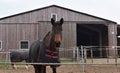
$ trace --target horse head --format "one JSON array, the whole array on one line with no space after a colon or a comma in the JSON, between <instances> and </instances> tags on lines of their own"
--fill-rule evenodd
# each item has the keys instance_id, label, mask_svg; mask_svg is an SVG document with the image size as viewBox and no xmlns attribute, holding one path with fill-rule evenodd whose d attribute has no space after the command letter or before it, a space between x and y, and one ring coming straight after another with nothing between
<instances>
[{"instance_id":1,"label":"horse head","mask_svg":"<svg viewBox=\"0 0 120 73\"><path fill-rule=\"evenodd\" d=\"M52 50L56 50L56 48L60 47L60 46L62 39L62 25L64 21L62 17L60 20L61 21L56 21L52 18L51 17L52 30L47 33L43 40L44 40L45 44L48 48Z\"/></svg>"},{"instance_id":2,"label":"horse head","mask_svg":"<svg viewBox=\"0 0 120 73\"><path fill-rule=\"evenodd\" d=\"M60 46L62 39L62 25L64 21L62 17L60 20L61 21L58 21L54 22L56 21L52 18L51 17L52 30L53 37L53 41L56 45L54 46L59 47L60 47Z\"/></svg>"}]
</instances>

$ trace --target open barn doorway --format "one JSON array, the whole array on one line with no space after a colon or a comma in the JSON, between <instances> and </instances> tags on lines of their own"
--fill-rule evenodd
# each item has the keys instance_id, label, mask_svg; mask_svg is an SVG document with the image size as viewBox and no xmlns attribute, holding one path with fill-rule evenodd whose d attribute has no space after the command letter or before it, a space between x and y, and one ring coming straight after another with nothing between
<instances>
[{"instance_id":1,"label":"open barn doorway","mask_svg":"<svg viewBox=\"0 0 120 73\"><path fill-rule=\"evenodd\" d=\"M120 25L118 25L117 28L117 44L118 48L117 49L119 58L120 56Z\"/></svg>"},{"instance_id":2,"label":"open barn doorway","mask_svg":"<svg viewBox=\"0 0 120 73\"><path fill-rule=\"evenodd\" d=\"M77 24L77 28L76 26L77 30L77 33L76 31L77 35L77 46L82 46L80 45L87 46L97 46L97 48L93 49L96 51L93 51L94 57L99 57L107 55L106 54L106 52L102 50L100 50L100 47L104 46L108 46L108 27L106 25L102 24ZM87 52L89 57L90 55L90 51L88 51ZM89 48L87 49L89 50Z\"/></svg>"}]
</instances>

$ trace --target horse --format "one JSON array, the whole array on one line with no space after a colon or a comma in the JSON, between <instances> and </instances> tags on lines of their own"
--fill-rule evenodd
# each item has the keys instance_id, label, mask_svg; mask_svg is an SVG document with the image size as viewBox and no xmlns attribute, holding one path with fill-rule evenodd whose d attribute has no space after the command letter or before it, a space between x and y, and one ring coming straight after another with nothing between
<instances>
[{"instance_id":1,"label":"horse","mask_svg":"<svg viewBox=\"0 0 120 73\"><path fill-rule=\"evenodd\" d=\"M59 48L61 44L62 38L62 25L64 21L63 17L62 19L61 17L60 21L56 21L52 18L51 17L52 30L47 33L43 39L44 40L41 40L39 39L32 43L29 50L30 50L29 53L29 62L32 63L60 63L59 54ZM56 70L57 67L61 65L46 65L36 64L32 64L34 68L35 72L36 73L46 73L46 66L50 66L52 69L53 73L57 73Z\"/></svg>"},{"instance_id":2,"label":"horse","mask_svg":"<svg viewBox=\"0 0 120 73\"><path fill-rule=\"evenodd\" d=\"M28 50L26 51L10 51L10 61L13 62L22 62L23 61L28 62L29 60L29 51ZM14 63L11 63L13 69L17 69L17 68ZM28 66L26 64L26 68L28 71Z\"/></svg>"}]
</instances>

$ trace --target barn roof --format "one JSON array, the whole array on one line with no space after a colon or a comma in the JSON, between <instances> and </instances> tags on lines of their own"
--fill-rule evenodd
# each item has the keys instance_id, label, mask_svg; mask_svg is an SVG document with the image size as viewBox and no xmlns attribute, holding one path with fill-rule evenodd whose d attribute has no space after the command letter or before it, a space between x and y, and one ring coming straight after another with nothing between
<instances>
[{"instance_id":1,"label":"barn roof","mask_svg":"<svg viewBox=\"0 0 120 73\"><path fill-rule=\"evenodd\" d=\"M49 6L48 6L36 9L24 12L12 15L0 18L0 20L3 20L8 18L13 17L24 14L37 11L48 8L52 7L56 7L70 11L81 14L85 15L99 19L110 22L116 24L118 23L107 19L106 19L92 15L85 13L74 10L63 7L56 5L51 5Z\"/></svg>"}]
</instances>

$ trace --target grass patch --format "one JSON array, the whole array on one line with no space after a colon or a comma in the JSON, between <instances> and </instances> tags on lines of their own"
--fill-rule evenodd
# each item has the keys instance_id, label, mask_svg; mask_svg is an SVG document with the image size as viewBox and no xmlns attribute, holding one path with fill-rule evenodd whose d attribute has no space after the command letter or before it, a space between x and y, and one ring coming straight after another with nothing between
<instances>
[{"instance_id":1,"label":"grass patch","mask_svg":"<svg viewBox=\"0 0 120 73\"><path fill-rule=\"evenodd\" d=\"M61 62L64 62L62 63L67 62L74 62L71 60L61 60Z\"/></svg>"},{"instance_id":2,"label":"grass patch","mask_svg":"<svg viewBox=\"0 0 120 73\"><path fill-rule=\"evenodd\" d=\"M10 68L11 65L10 64L0 63L0 69L5 68L7 69Z\"/></svg>"},{"instance_id":3,"label":"grass patch","mask_svg":"<svg viewBox=\"0 0 120 73\"><path fill-rule=\"evenodd\" d=\"M66 63L69 62L67 63L72 62L78 62L78 60L66 59L61 59L59 60L63 63Z\"/></svg>"}]
</instances>

